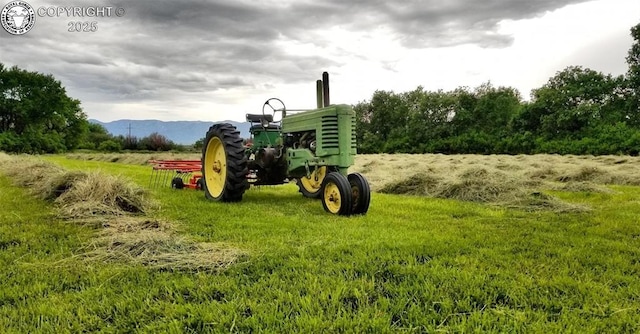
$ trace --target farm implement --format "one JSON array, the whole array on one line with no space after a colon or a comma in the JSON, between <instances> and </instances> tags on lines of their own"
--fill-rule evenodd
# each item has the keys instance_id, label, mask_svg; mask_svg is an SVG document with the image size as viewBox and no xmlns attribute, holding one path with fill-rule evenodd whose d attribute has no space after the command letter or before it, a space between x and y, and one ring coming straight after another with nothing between
<instances>
[{"instance_id":1,"label":"farm implement","mask_svg":"<svg viewBox=\"0 0 640 334\"><path fill-rule=\"evenodd\" d=\"M348 168L353 165L356 152L355 115L351 107L343 104L335 105L330 104L328 74L324 71L322 79L316 81L317 109L287 109L283 101L273 97L264 103L261 114L246 114L246 120L251 123L249 145L243 145L243 140L235 127L228 123L213 124L206 134L202 154L202 169L200 183L208 199L225 202L241 202L244 192L251 186L283 184L295 180L303 197L320 198L326 212L339 215L366 214L370 203L370 187L365 177L358 173L348 173Z\"/></svg>"},{"instance_id":2,"label":"farm implement","mask_svg":"<svg viewBox=\"0 0 640 334\"><path fill-rule=\"evenodd\" d=\"M193 189L203 189L202 172L201 174L202 165L200 160L150 160L149 162L152 166L152 172L150 180L150 186L155 187L170 184L173 189L182 189L186 188Z\"/></svg>"}]
</instances>

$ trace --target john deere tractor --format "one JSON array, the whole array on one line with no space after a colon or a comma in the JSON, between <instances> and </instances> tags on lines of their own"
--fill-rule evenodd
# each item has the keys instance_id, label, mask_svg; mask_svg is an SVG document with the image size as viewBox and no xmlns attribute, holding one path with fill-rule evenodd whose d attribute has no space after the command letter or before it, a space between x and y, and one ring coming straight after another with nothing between
<instances>
[{"instance_id":1,"label":"john deere tractor","mask_svg":"<svg viewBox=\"0 0 640 334\"><path fill-rule=\"evenodd\" d=\"M354 112L349 105L330 105L328 73L324 72L322 80L316 81L317 109L307 110L288 110L280 99L272 98L263 103L262 114L246 114L246 120L251 123L251 138L244 144L239 132L232 124L224 123L212 125L205 137L202 159L202 169L203 189L208 199L226 202L240 201L245 191L251 186L283 184L295 180L303 196L310 198L320 198L325 210L330 213L340 215L367 214L370 202L370 187L365 177L358 173L349 174L348 169L354 162L356 151L355 120Z\"/></svg>"}]
</instances>

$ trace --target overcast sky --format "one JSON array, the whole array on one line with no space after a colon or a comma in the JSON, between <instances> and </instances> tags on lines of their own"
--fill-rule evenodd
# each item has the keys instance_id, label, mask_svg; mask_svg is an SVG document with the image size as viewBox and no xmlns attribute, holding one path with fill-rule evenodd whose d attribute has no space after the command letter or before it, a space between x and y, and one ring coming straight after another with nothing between
<instances>
[{"instance_id":1,"label":"overcast sky","mask_svg":"<svg viewBox=\"0 0 640 334\"><path fill-rule=\"evenodd\" d=\"M260 113L263 102L270 97L279 97L291 108L313 108L315 104L315 82L326 69L331 75L331 102L353 104L370 98L375 90L409 91L420 85L429 90L450 90L460 86L474 87L488 81L497 86L515 86L527 100L531 90L541 86L558 71L570 65L579 65L614 75L626 73L625 57L632 42L629 29L640 22L640 0L414 0L400 1L378 0L295 0L239 1L202 0L192 1L138 0L132 1L26 0L34 8L57 6L111 6L124 8L123 17L57 17L37 16L34 28L27 35L13 36L0 29L0 63L54 75L67 89L69 95L82 101L83 108L90 118L106 121L121 119L201 120L244 120L245 112ZM68 32L70 21L96 21L96 32Z\"/></svg>"}]
</instances>

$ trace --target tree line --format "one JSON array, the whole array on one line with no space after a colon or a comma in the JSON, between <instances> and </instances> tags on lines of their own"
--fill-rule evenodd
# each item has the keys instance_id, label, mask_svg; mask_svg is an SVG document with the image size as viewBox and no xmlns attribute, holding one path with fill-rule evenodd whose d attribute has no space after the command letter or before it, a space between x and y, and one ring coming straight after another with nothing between
<instances>
[{"instance_id":1,"label":"tree line","mask_svg":"<svg viewBox=\"0 0 640 334\"><path fill-rule=\"evenodd\" d=\"M140 138L132 136L113 136L101 125L88 122L87 117L80 105L80 101L69 97L61 83L52 76L24 70L17 67L7 68L0 62L0 151L22 153L56 153L79 149L85 149L114 152L122 150L140 150L161 151L185 149L158 133L153 133L146 137Z\"/></svg>"},{"instance_id":2,"label":"tree line","mask_svg":"<svg viewBox=\"0 0 640 334\"><path fill-rule=\"evenodd\" d=\"M155 132L145 137L139 138L135 136L125 136L121 135L115 136L111 134L100 124L89 123L87 136L78 148L81 149L102 151L111 152L119 152L123 150L142 151L154 151L185 150L186 148L173 142L163 135Z\"/></svg>"},{"instance_id":3,"label":"tree line","mask_svg":"<svg viewBox=\"0 0 640 334\"><path fill-rule=\"evenodd\" d=\"M523 154L544 153L575 154L626 154L637 155L640 147L640 23L630 30L634 41L627 57L628 70L626 75L614 76L578 66L571 66L555 74L545 85L532 91L531 101L524 101L516 89L509 87L495 87L488 82L474 89L463 87L450 91L426 91L421 86L410 92L396 93L388 91L376 91L370 100L361 102L355 106L358 149L360 153L440 153Z\"/></svg>"},{"instance_id":4,"label":"tree line","mask_svg":"<svg viewBox=\"0 0 640 334\"><path fill-rule=\"evenodd\" d=\"M628 69L626 75L614 76L578 66L571 66L557 73L545 85L532 91L531 101L524 101L516 89L509 87L495 87L488 82L474 89L463 87L450 91L427 91L421 86L409 92L376 91L370 100L355 105L358 148L360 153L496 153L518 154L547 153L572 154L626 154L637 155L640 148L640 23L630 29L633 42L626 58ZM134 150L168 150L182 148L157 132L145 138L112 136L102 126L89 123L79 101L67 96L65 89L53 76L24 70L17 67L7 68L0 62L0 151L30 153L59 153L80 148L105 151Z\"/></svg>"},{"instance_id":5,"label":"tree line","mask_svg":"<svg viewBox=\"0 0 640 334\"><path fill-rule=\"evenodd\" d=\"M53 76L28 71L13 67L8 69L0 63L0 150L12 152L22 152L26 153L41 152L60 152L76 148L81 144L88 130L88 124L86 115L80 107L80 101L68 97L64 88Z\"/></svg>"}]
</instances>

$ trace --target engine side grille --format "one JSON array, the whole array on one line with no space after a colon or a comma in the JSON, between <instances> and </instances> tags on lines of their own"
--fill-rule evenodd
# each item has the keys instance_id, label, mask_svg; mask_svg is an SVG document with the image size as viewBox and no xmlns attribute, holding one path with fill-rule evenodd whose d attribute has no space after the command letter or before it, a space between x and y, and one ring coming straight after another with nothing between
<instances>
[{"instance_id":1,"label":"engine side grille","mask_svg":"<svg viewBox=\"0 0 640 334\"><path fill-rule=\"evenodd\" d=\"M322 142L323 149L339 148L339 139L338 118L335 114L330 116L322 116L322 126L321 130Z\"/></svg>"},{"instance_id":2,"label":"engine side grille","mask_svg":"<svg viewBox=\"0 0 640 334\"><path fill-rule=\"evenodd\" d=\"M356 138L356 121L355 117L352 117L351 124L351 148L352 150L356 150L357 139Z\"/></svg>"}]
</instances>

